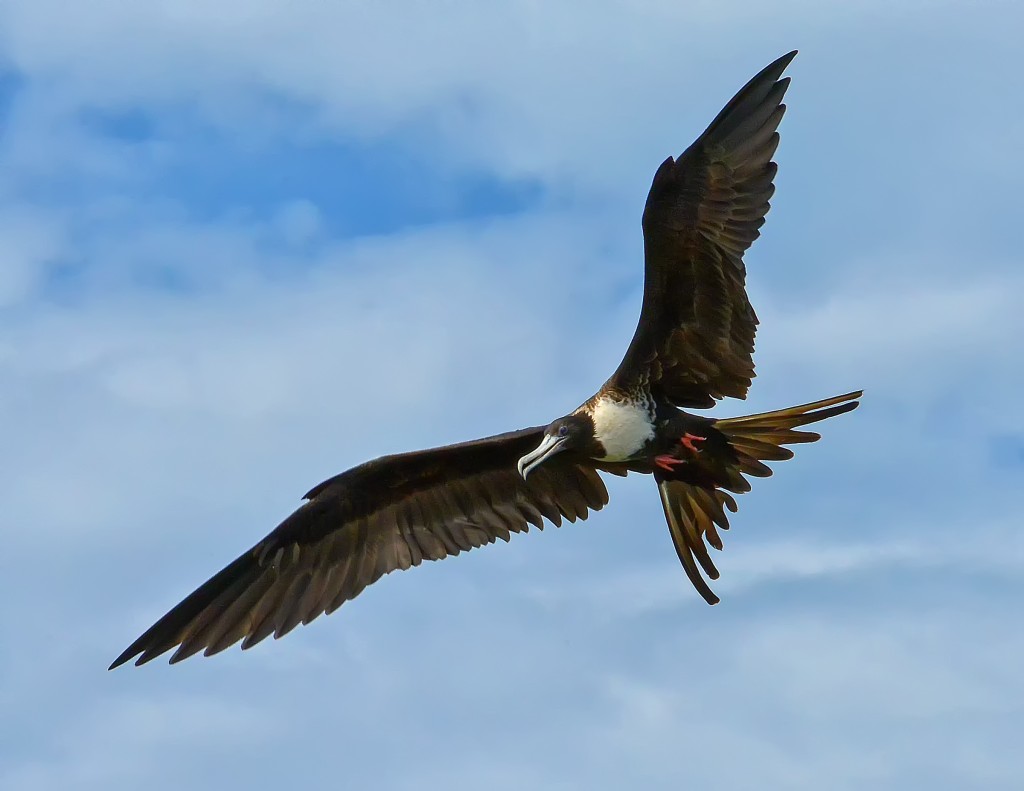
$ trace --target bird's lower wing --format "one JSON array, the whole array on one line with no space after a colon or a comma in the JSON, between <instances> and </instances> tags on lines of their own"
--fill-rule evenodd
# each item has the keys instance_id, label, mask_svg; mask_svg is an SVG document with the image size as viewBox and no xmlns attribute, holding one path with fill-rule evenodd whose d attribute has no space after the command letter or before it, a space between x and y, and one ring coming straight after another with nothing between
<instances>
[{"instance_id":1,"label":"bird's lower wing","mask_svg":"<svg viewBox=\"0 0 1024 791\"><path fill-rule=\"evenodd\" d=\"M553 459L523 480L516 470L516 460L539 442L542 429L528 429L459 445L377 459L324 482L309 493L306 502L258 544L224 568L161 618L114 661L111 669L136 658L140 665L177 646L172 663L201 651L210 656L241 640L243 650L273 634L276 638L335 609L387 573L419 565L424 560L437 560L526 531L531 524L542 529L545 520L559 526L563 518L573 522L606 505L609 495L594 468L563 458Z\"/></svg>"}]
</instances>

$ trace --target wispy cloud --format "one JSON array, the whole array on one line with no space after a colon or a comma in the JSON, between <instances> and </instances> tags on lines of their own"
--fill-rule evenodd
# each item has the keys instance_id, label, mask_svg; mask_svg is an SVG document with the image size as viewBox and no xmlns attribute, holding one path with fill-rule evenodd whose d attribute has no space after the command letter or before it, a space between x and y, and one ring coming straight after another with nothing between
<instances>
[{"instance_id":1,"label":"wispy cloud","mask_svg":"<svg viewBox=\"0 0 1024 791\"><path fill-rule=\"evenodd\" d=\"M50 731L55 737L44 754L28 756L0 771L0 778L6 787L29 791L62 787L97 788L145 782L154 761L165 763L165 778L171 782L179 774L174 764L183 759L203 763L209 776L221 776L228 781L231 773L208 748L212 740L218 745L217 750L267 746L267 728L260 721L257 709L219 701L210 697L176 695L135 699L122 696L102 702L82 718Z\"/></svg>"}]
</instances>

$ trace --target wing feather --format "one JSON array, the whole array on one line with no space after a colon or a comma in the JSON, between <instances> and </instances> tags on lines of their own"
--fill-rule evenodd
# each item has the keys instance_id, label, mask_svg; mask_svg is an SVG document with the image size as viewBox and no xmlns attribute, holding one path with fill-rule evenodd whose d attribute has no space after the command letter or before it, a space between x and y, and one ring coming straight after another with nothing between
<instances>
[{"instance_id":1,"label":"wing feather","mask_svg":"<svg viewBox=\"0 0 1024 791\"><path fill-rule=\"evenodd\" d=\"M644 384L679 407L708 407L726 396L744 398L754 376L753 351L758 320L745 291L744 253L759 235L774 192L775 163L771 161L779 145L778 127L786 108L782 101L790 80L780 77L796 53L792 51L761 71L727 104L703 134L679 158L668 158L656 172L643 214L645 253L645 286L640 320L624 359L608 384L627 393Z\"/></svg>"},{"instance_id":2,"label":"wing feather","mask_svg":"<svg viewBox=\"0 0 1024 791\"><path fill-rule=\"evenodd\" d=\"M545 519L559 526L563 517L575 522L607 504L608 494L596 469L582 462L563 457L554 458L524 481L516 470L516 460L539 443L543 429L533 428L467 443L375 460L335 477L311 489L304 504L261 541L197 589L152 626L114 661L112 668L134 659L140 665L177 646L172 663L202 651L209 656L241 641L244 650L273 634L276 638L337 608L387 573L458 554L529 529L531 524L541 529Z\"/></svg>"}]
</instances>

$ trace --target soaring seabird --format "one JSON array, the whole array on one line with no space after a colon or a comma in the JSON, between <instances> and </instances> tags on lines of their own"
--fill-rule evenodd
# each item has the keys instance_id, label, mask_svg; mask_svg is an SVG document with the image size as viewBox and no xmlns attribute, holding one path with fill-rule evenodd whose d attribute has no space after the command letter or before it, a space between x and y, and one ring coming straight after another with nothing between
<instances>
[{"instance_id":1,"label":"soaring seabird","mask_svg":"<svg viewBox=\"0 0 1024 791\"><path fill-rule=\"evenodd\" d=\"M645 277L641 315L633 338L619 367L598 392L571 413L548 424L445 447L377 458L321 483L305 494L305 502L273 531L171 609L113 662L111 669L135 658L140 665L175 647L172 664L199 652L212 655L241 640L244 650L273 634L277 638L344 604L386 573L441 559L550 522L583 519L609 502L599 471L621 475L631 472L654 475L674 546L690 581L709 604L719 602L702 575L719 577L704 542L721 551L720 529L729 528L726 511L737 511L733 494L751 489L744 476L767 477L772 471L764 463L793 457L786 445L816 441L820 435L797 428L855 409L860 391L777 411L722 420L691 414L681 408L707 408L723 397L745 398L755 372L752 357L757 319L745 291L744 252L759 235L774 190L775 154L789 79L781 76L796 53L788 53L758 73L724 108L705 131L678 159L667 158L656 171L643 214Z\"/></svg>"}]
</instances>

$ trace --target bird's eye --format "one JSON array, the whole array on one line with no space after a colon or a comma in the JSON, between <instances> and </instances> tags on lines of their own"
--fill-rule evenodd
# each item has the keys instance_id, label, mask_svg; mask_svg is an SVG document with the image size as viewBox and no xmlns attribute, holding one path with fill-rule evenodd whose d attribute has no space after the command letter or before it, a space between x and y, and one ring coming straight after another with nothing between
<instances>
[{"instance_id":1,"label":"bird's eye","mask_svg":"<svg viewBox=\"0 0 1024 791\"><path fill-rule=\"evenodd\" d=\"M558 428L558 436L563 437L568 436L569 432L568 426L563 425Z\"/></svg>"}]
</instances>

